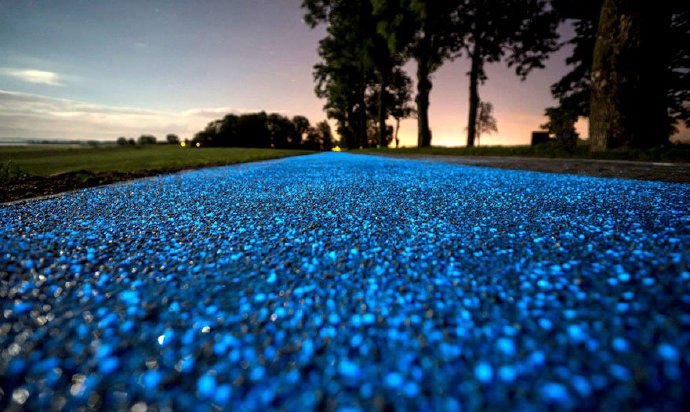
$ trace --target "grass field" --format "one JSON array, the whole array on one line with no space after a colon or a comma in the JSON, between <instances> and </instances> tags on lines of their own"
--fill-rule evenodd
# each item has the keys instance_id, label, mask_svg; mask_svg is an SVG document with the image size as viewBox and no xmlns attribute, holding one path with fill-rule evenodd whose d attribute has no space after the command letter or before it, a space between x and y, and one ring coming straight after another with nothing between
<instances>
[{"instance_id":1,"label":"grass field","mask_svg":"<svg viewBox=\"0 0 690 412\"><path fill-rule=\"evenodd\" d=\"M104 172L136 172L148 170L160 170L231 164L277 158L312 153L304 150L258 149L254 148L184 148L174 145L159 145L128 147L70 147L34 145L30 146L0 146L0 165L6 165L11 161L22 172L32 176L46 177L57 174L84 170L95 173Z\"/></svg>"},{"instance_id":2,"label":"grass field","mask_svg":"<svg viewBox=\"0 0 690 412\"><path fill-rule=\"evenodd\" d=\"M569 158L615 160L651 161L658 162L690 162L690 145L680 145L654 148L643 150L611 150L604 152L590 152L588 145L579 145L570 152L555 144L548 143L536 146L502 146L462 147L448 148L444 147L408 148L394 149L390 148L378 149L372 148L353 151L355 153L415 154L432 155L469 156L510 156L556 158Z\"/></svg>"}]
</instances>

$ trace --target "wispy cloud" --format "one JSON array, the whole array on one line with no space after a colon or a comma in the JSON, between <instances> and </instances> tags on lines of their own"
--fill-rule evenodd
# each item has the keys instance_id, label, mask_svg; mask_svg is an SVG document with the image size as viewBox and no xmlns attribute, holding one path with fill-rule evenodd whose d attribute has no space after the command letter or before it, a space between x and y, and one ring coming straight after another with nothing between
<instances>
[{"instance_id":1,"label":"wispy cloud","mask_svg":"<svg viewBox=\"0 0 690 412\"><path fill-rule=\"evenodd\" d=\"M222 117L228 113L244 113L258 110L239 109L228 107L197 108L181 111L170 111L154 110L134 107L114 106L95 104L26 93L0 90L0 137L64 138L79 139L113 139L119 136L128 136L135 137L144 133L150 133L162 137L168 133L175 133L183 137L190 137L199 130L203 129L208 122Z\"/></svg>"},{"instance_id":2,"label":"wispy cloud","mask_svg":"<svg viewBox=\"0 0 690 412\"><path fill-rule=\"evenodd\" d=\"M9 76L14 77L26 82L38 84L44 84L52 86L64 86L58 74L53 72L40 70L27 69L0 68L0 73Z\"/></svg>"}]
</instances>

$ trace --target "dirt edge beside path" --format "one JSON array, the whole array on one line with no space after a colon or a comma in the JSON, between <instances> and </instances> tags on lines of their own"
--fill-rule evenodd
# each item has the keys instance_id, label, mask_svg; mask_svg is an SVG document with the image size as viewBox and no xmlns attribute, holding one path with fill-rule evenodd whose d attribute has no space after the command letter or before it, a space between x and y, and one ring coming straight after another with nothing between
<instances>
[{"instance_id":1,"label":"dirt edge beside path","mask_svg":"<svg viewBox=\"0 0 690 412\"><path fill-rule=\"evenodd\" d=\"M178 173L183 171L234 165L244 163L249 163L281 159L293 156L281 156L237 162L224 162L190 166L143 170L134 172L94 172L82 170L58 174L48 177L31 176L15 182L0 184L0 207L18 201L55 195L61 193L120 182L161 175Z\"/></svg>"},{"instance_id":2,"label":"dirt edge beside path","mask_svg":"<svg viewBox=\"0 0 690 412\"><path fill-rule=\"evenodd\" d=\"M367 153L372 155L393 158L400 158L440 162L473 166L517 170L521 170L554 173L580 175L596 177L614 178L681 183L690 183L690 164L684 163L670 163L591 159L562 159L546 158L474 156L426 155L404 154L387 154Z\"/></svg>"}]
</instances>

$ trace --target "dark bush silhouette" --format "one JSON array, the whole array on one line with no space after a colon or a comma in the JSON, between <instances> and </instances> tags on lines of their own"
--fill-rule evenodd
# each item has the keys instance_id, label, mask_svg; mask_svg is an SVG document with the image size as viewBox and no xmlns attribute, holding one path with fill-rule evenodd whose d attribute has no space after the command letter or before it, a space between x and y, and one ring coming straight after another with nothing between
<instances>
[{"instance_id":1,"label":"dark bush silhouette","mask_svg":"<svg viewBox=\"0 0 690 412\"><path fill-rule=\"evenodd\" d=\"M145 145L156 144L156 140L155 136L151 135L148 135L144 134L139 137L137 141L139 145Z\"/></svg>"},{"instance_id":2,"label":"dark bush silhouette","mask_svg":"<svg viewBox=\"0 0 690 412\"><path fill-rule=\"evenodd\" d=\"M179 137L175 134L169 134L166 136L166 140L168 144L179 144L180 142L180 141Z\"/></svg>"},{"instance_id":3,"label":"dark bush silhouette","mask_svg":"<svg viewBox=\"0 0 690 412\"><path fill-rule=\"evenodd\" d=\"M247 147L270 148L307 148L311 150L330 150L333 145L333 138L327 122L318 123L316 127L311 127L308 119L303 116L294 116L292 120L282 115L275 113L258 112L239 115L229 114L223 118L209 123L206 128L195 135L191 142L191 147L196 147L197 142L201 147Z\"/></svg>"},{"instance_id":4,"label":"dark bush silhouette","mask_svg":"<svg viewBox=\"0 0 690 412\"><path fill-rule=\"evenodd\" d=\"M117 145L124 146L128 144L128 141L126 137L118 137L116 141Z\"/></svg>"}]
</instances>

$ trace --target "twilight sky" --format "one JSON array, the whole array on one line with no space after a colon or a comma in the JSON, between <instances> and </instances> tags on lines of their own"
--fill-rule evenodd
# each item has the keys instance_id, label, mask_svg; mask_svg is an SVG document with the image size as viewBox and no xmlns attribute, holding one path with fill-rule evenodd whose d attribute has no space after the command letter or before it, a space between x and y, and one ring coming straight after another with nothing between
<instances>
[{"instance_id":1,"label":"twilight sky","mask_svg":"<svg viewBox=\"0 0 690 412\"><path fill-rule=\"evenodd\" d=\"M182 138L190 137L209 122L227 113L265 110L289 115L304 114L313 122L324 119L323 104L313 93L312 67L318 60L316 48L324 28L311 30L302 21L301 0L147 1L28 1L0 0L0 137L23 137L89 139L107 139L151 133L161 138L168 133L178 133ZM524 144L529 142L530 132L544 122L543 109L554 103L548 88L567 71L564 61L570 50L565 49L553 55L545 69L532 73L524 83L501 63L488 67L489 80L480 90L481 98L493 103L500 133L481 138L481 144ZM430 114L434 145L464 145L467 119L468 80L466 74L469 66L464 58L443 66L434 77ZM416 120L406 120L401 129L402 145L416 145ZM578 128L586 135L586 126ZM568 27L561 31L568 37Z\"/></svg>"}]
</instances>

